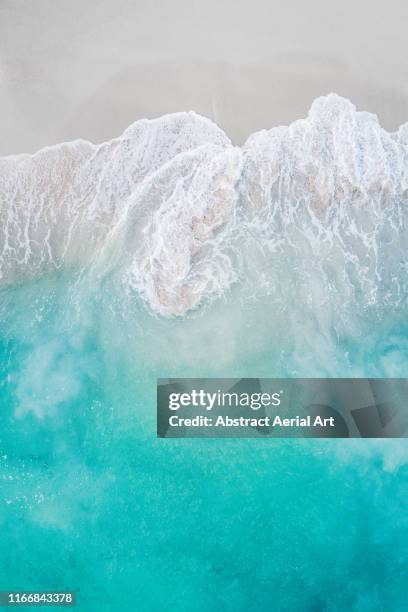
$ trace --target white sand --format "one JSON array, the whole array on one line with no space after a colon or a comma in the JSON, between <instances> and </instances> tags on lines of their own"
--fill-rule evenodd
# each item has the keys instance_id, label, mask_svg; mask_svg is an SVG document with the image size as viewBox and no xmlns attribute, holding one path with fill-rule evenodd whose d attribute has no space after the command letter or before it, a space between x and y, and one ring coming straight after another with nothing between
<instances>
[{"instance_id":1,"label":"white sand","mask_svg":"<svg viewBox=\"0 0 408 612\"><path fill-rule=\"evenodd\" d=\"M34 0L0 0L0 155L35 150L45 145L81 137L97 142L117 135L134 120L180 110L194 110L215 120L239 144L253 131L288 122L305 115L313 98L334 91L353 100L359 108L377 113L386 129L394 129L408 118L408 84L407 43L408 3L404 0L307 0Z\"/></svg>"}]
</instances>

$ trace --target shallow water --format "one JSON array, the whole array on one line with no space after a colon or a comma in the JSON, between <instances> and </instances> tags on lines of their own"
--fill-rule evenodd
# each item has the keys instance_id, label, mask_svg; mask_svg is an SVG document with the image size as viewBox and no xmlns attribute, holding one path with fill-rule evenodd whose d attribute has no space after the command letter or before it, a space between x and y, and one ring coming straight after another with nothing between
<instances>
[{"instance_id":1,"label":"shallow water","mask_svg":"<svg viewBox=\"0 0 408 612\"><path fill-rule=\"evenodd\" d=\"M126 137L99 147L82 142L46 150L33 158L4 158L2 178L2 288L0 294L0 339L1 589L77 590L80 608L89 612L105 610L407 610L407 450L406 440L156 440L156 377L405 376L408 362L406 286L406 249L407 149L402 128L397 138L382 131L371 115L357 115L349 102L333 97L316 102L308 120L251 137L244 149L233 148L217 127L196 115L133 126Z\"/></svg>"}]
</instances>

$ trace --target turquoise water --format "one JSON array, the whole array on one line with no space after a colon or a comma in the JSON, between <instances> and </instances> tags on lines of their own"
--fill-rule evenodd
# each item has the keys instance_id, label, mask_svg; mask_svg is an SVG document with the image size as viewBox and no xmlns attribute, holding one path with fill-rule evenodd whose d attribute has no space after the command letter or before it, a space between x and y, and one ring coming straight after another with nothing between
<instances>
[{"instance_id":1,"label":"turquoise water","mask_svg":"<svg viewBox=\"0 0 408 612\"><path fill-rule=\"evenodd\" d=\"M47 148L32 156L0 158L0 590L77 591L78 609L85 612L332 611L408 611L407 567L408 523L408 448L405 440L156 439L156 378L178 377L407 377L408 360L408 214L408 123L395 134L386 133L372 114L358 113L349 101L332 95L315 100L308 117L289 126L252 134L243 147L235 147L215 123L189 112L134 123L120 137L101 145L80 141Z\"/></svg>"},{"instance_id":2,"label":"turquoise water","mask_svg":"<svg viewBox=\"0 0 408 612\"><path fill-rule=\"evenodd\" d=\"M221 371L227 376L282 375L286 372L269 357L273 330L266 330L254 304L244 308L247 338L244 342L238 314L225 325L227 304L218 303L194 317L165 320L149 314L140 303L133 312L115 309L111 292L81 293L82 310L72 309L72 278L55 275L2 292L1 405L1 463L0 548L2 589L49 590L71 589L78 592L78 609L87 611L130 610L156 611L261 610L407 610L407 517L408 471L405 441L331 440L156 440L155 385L157 376L211 376ZM347 376L360 371L384 373L384 357L391 347L376 356L354 348L354 365L350 365L351 346L345 351L341 343L331 348L337 352L337 370ZM306 362L301 375L318 373ZM369 344L384 342L381 329Z\"/></svg>"}]
</instances>

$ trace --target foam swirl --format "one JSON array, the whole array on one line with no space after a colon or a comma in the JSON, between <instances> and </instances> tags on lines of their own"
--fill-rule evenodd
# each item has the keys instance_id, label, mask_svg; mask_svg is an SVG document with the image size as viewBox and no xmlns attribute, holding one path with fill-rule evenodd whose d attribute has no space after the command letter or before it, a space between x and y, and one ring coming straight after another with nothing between
<instances>
[{"instance_id":1,"label":"foam swirl","mask_svg":"<svg viewBox=\"0 0 408 612\"><path fill-rule=\"evenodd\" d=\"M352 300L397 305L406 297L408 165L408 124L392 135L381 128L375 115L357 111L350 102L333 94L315 100L306 119L251 135L243 147L234 147L221 129L207 119L192 113L176 113L152 121L140 120L128 128L121 137L97 146L83 140L50 147L33 154L0 158L0 282L6 284L63 266L83 270L113 270L128 291L137 291L154 311L166 316L181 315L205 301L225 292L237 279L253 277L255 287L274 289L276 304L295 299L320 307L337 296L338 304Z\"/></svg>"}]
</instances>

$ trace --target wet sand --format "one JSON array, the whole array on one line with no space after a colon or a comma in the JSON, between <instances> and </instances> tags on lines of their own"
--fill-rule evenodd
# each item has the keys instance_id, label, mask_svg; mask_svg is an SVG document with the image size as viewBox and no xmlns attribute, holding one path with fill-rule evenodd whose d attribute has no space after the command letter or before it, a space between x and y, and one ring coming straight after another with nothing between
<instances>
[{"instance_id":1,"label":"wet sand","mask_svg":"<svg viewBox=\"0 0 408 612\"><path fill-rule=\"evenodd\" d=\"M235 143L241 144L252 131L288 123L305 115L314 98L332 91L351 99L359 109L377 113L383 126L392 131L408 119L407 41L408 4L401 0L373 3L368 0L338 2L321 0L288 0L284 3L276 0L206 0L176 0L156 2L149 0L38 0L1 0L0 5L0 155L34 151L42 146L80 137L97 142L119 135L131 122L143 117L155 117L166 113L192 109L215 120Z\"/></svg>"}]
</instances>

